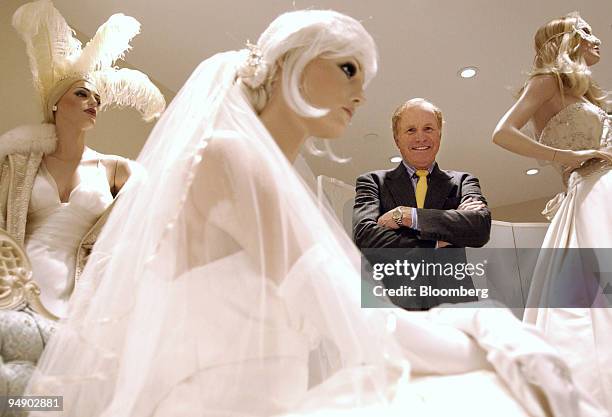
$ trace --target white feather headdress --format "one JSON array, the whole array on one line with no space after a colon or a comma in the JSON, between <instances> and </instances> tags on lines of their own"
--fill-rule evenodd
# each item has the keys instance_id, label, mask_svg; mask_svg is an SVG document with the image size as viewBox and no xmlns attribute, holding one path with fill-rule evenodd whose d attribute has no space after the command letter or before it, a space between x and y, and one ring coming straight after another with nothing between
<instances>
[{"instance_id":1,"label":"white feather headdress","mask_svg":"<svg viewBox=\"0 0 612 417\"><path fill-rule=\"evenodd\" d=\"M38 0L21 6L13 16L13 25L25 42L35 86L41 97L44 113L56 103L50 103L51 96L55 96L54 90L62 81L70 79L84 79L93 83L100 93L103 108L110 106L128 106L135 107L147 121L159 116L165 106L165 100L158 88L141 71L115 68L114 63L130 49L130 40L140 32L140 23L134 18L120 14L113 15L97 31L95 35L84 48L62 16L54 6L51 0Z\"/></svg>"}]
</instances>

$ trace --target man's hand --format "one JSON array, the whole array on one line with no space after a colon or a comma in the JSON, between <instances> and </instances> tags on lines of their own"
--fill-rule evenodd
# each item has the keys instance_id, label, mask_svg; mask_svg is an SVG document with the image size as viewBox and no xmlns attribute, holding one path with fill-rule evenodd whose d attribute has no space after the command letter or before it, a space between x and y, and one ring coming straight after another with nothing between
<instances>
[{"instance_id":1,"label":"man's hand","mask_svg":"<svg viewBox=\"0 0 612 417\"><path fill-rule=\"evenodd\" d=\"M481 201L470 197L467 199L458 206L457 210L477 211L486 208L486 205ZM436 246L438 248L442 248L451 245L449 242L438 240Z\"/></svg>"},{"instance_id":2,"label":"man's hand","mask_svg":"<svg viewBox=\"0 0 612 417\"><path fill-rule=\"evenodd\" d=\"M411 208L409 207L399 206L395 208L388 211L378 218L377 223L379 226L384 227L395 230L401 227L393 220L392 216L394 211L399 207L403 211L402 225L406 227L411 227Z\"/></svg>"},{"instance_id":3,"label":"man's hand","mask_svg":"<svg viewBox=\"0 0 612 417\"><path fill-rule=\"evenodd\" d=\"M458 206L457 210L477 211L486 208L486 205L481 201L470 197L467 199Z\"/></svg>"},{"instance_id":4,"label":"man's hand","mask_svg":"<svg viewBox=\"0 0 612 417\"><path fill-rule=\"evenodd\" d=\"M388 211L378 218L377 223L379 226L394 230L399 229L400 227L393 218L393 213L397 208L397 207ZM470 197L458 206L457 210L476 211L486 208L486 204L479 200ZM403 212L402 226L410 227L412 219L411 214L411 208L409 207L400 206ZM436 247L441 248L450 245L450 243L443 241L438 241Z\"/></svg>"}]
</instances>

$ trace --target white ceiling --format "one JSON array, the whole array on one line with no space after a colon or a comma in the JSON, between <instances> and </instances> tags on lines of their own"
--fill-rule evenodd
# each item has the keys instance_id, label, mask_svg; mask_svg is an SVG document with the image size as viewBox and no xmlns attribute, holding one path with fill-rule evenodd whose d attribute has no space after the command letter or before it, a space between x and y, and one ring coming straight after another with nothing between
<instances>
[{"instance_id":1,"label":"white ceiling","mask_svg":"<svg viewBox=\"0 0 612 417\"><path fill-rule=\"evenodd\" d=\"M443 109L447 122L438 160L442 168L470 171L480 177L484 191L492 206L500 206L552 195L560 189L560 181L551 167L544 167L539 175L527 177L523 171L538 164L534 161L513 155L491 144L491 133L497 121L513 101L513 92L520 87L533 59L532 38L536 29L547 20L578 9L603 41L601 62L593 69L595 77L604 88L612 87L612 55L607 46L612 44L612 0L541 0L537 1L465 0L461 1L423 0L364 1L360 0L258 0L213 0L55 0L56 6L77 31L90 36L112 13L121 12L136 17L143 25L142 32L133 43L134 48L128 57L128 64L143 70L170 90L177 91L200 61L219 51L242 48L247 39L256 40L258 35L275 16L284 11L305 8L335 9L361 20L378 43L381 70L366 92L368 102L359 110L345 138L332 144L339 154L353 157L351 163L340 165L310 156L308 161L315 173L336 177L352 185L357 174L374 169L392 168L388 158L396 153L390 130L390 115L394 108L406 99L419 96L429 98ZM456 75L459 68L469 64L481 69L476 79L464 80Z\"/></svg>"}]
</instances>

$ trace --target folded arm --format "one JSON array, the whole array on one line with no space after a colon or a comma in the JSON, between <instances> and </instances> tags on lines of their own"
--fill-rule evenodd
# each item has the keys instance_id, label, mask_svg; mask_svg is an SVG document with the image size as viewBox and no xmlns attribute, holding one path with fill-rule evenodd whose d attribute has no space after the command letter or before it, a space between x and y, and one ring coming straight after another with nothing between
<instances>
[{"instance_id":1,"label":"folded arm","mask_svg":"<svg viewBox=\"0 0 612 417\"><path fill-rule=\"evenodd\" d=\"M420 232L419 236L424 239L444 241L458 247L480 247L486 244L490 238L491 214L486 205L486 201L481 191L478 179L466 173L461 186L461 204L469 200L482 202L485 206L477 210L468 210L452 209L448 210L432 209L417 209L418 219Z\"/></svg>"},{"instance_id":2,"label":"folded arm","mask_svg":"<svg viewBox=\"0 0 612 417\"><path fill-rule=\"evenodd\" d=\"M429 240L417 238L415 231L407 228L403 228L398 230L393 230L378 224L378 220L382 213L380 211L381 204L379 194L379 186L372 176L368 175L364 175L357 179L356 188L356 195L353 213L353 238L356 244L360 248L383 248L387 247L391 248L414 247L435 247L435 240Z\"/></svg>"},{"instance_id":3,"label":"folded arm","mask_svg":"<svg viewBox=\"0 0 612 417\"><path fill-rule=\"evenodd\" d=\"M448 242L453 245L462 247L466 246L475 247L483 246L489 239L491 223L491 215L486 205L486 201L481 192L478 179L466 173L462 181L460 201L461 209L444 210L440 209L417 209L418 231L405 227L399 227L391 219L391 212L384 213L381 217L380 206L379 185L371 175L360 176L357 181L355 205L353 213L353 232L355 242L359 248L384 247L436 247L436 241ZM405 207L408 219L410 216L410 208ZM482 202L479 207L470 204L475 202Z\"/></svg>"}]
</instances>

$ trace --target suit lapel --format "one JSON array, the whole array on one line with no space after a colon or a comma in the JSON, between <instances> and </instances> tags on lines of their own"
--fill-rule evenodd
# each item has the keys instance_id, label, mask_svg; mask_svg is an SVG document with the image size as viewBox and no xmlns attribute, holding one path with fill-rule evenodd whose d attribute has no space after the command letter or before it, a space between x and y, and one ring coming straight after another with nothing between
<instances>
[{"instance_id":1,"label":"suit lapel","mask_svg":"<svg viewBox=\"0 0 612 417\"><path fill-rule=\"evenodd\" d=\"M404 165L401 162L398 167L389 174L384 184L387 190L393 199L396 206L403 206L416 207L416 199L413 185Z\"/></svg>"},{"instance_id":2,"label":"suit lapel","mask_svg":"<svg viewBox=\"0 0 612 417\"><path fill-rule=\"evenodd\" d=\"M451 177L440 169L439 168L436 162L430 176L424 207L427 208L440 209L443 207L444 203L447 198L452 187Z\"/></svg>"}]
</instances>

